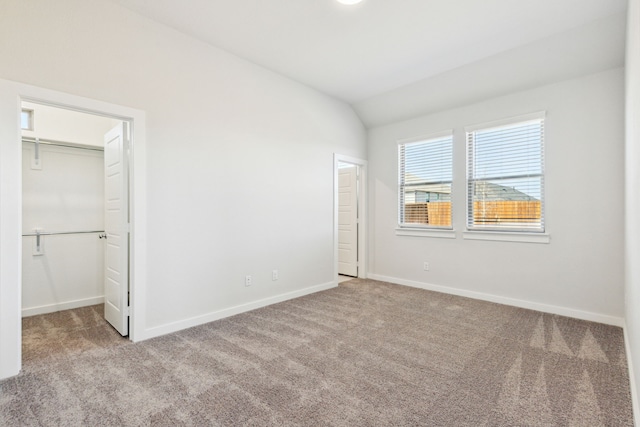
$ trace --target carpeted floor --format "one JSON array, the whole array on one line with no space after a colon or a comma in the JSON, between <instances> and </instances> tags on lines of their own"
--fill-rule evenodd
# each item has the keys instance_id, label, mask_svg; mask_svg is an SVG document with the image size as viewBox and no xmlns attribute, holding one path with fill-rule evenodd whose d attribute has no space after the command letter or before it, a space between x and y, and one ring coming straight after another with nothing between
<instances>
[{"instance_id":1,"label":"carpeted floor","mask_svg":"<svg viewBox=\"0 0 640 427\"><path fill-rule=\"evenodd\" d=\"M136 344L122 338L102 321L101 307L97 306L24 319L24 367L20 376L0 382L0 426L104 426L109 425L204 426L633 426L622 330L615 327L374 281L356 279L342 284L337 288Z\"/></svg>"}]
</instances>

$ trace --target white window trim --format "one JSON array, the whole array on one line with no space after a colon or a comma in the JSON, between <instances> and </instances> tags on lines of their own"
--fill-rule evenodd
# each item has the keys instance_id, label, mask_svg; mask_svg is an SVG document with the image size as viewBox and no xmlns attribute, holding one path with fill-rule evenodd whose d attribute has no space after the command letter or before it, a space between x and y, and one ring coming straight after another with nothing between
<instances>
[{"instance_id":1,"label":"white window trim","mask_svg":"<svg viewBox=\"0 0 640 427\"><path fill-rule=\"evenodd\" d=\"M542 189L543 193L542 206L543 230L538 230L524 229L520 230L516 229L501 229L497 228L471 229L469 227L468 220L465 219L465 230L462 238L472 240L485 240L538 243L550 243L550 235L546 233L546 216L545 201L546 195L544 190L545 178L544 150L541 174L542 180ZM465 141L468 141L468 134L480 130L491 130L509 126L518 123L524 124L535 121L546 120L546 110L536 112L467 126L465 126ZM469 196L468 187L469 183L468 170L465 179L467 217L469 213ZM468 157L469 146L467 144L466 149Z\"/></svg>"},{"instance_id":2,"label":"white window trim","mask_svg":"<svg viewBox=\"0 0 640 427\"><path fill-rule=\"evenodd\" d=\"M451 196L451 210L452 214L451 223L451 227L421 225L401 224L399 216L396 231L396 236L416 236L425 237L448 238L457 238L453 226L453 171L455 160L455 156L452 165L452 178L451 185L452 189ZM406 144L417 143L429 140L447 137L451 137L453 145L454 133L454 129L448 129L408 138L400 139L396 141L398 146ZM399 177L399 157L398 160L398 170L395 176ZM397 198L398 202L397 208L399 208L400 200L400 193ZM454 151L454 147L452 144L452 151Z\"/></svg>"},{"instance_id":3,"label":"white window trim","mask_svg":"<svg viewBox=\"0 0 640 427\"><path fill-rule=\"evenodd\" d=\"M414 143L425 141L427 140L443 138L449 136L453 136L454 131L453 129L445 130L408 138L396 140L398 145Z\"/></svg>"},{"instance_id":4,"label":"white window trim","mask_svg":"<svg viewBox=\"0 0 640 427\"><path fill-rule=\"evenodd\" d=\"M433 228L411 227L400 227L395 230L396 237L397 236L428 237L433 238L444 238L453 239L457 238L455 229L445 228Z\"/></svg>"},{"instance_id":5,"label":"white window trim","mask_svg":"<svg viewBox=\"0 0 640 427\"><path fill-rule=\"evenodd\" d=\"M542 120L546 119L546 111L541 111L512 117L498 120L470 125L464 128L466 133L473 132L479 130L486 130L499 128L504 126L508 126L517 123L523 123L531 121Z\"/></svg>"},{"instance_id":6,"label":"white window trim","mask_svg":"<svg viewBox=\"0 0 640 427\"><path fill-rule=\"evenodd\" d=\"M533 232L491 231L474 230L467 230L462 233L463 239L468 240L500 241L505 242L537 243L542 244L549 244L551 239L551 235L547 233Z\"/></svg>"}]
</instances>

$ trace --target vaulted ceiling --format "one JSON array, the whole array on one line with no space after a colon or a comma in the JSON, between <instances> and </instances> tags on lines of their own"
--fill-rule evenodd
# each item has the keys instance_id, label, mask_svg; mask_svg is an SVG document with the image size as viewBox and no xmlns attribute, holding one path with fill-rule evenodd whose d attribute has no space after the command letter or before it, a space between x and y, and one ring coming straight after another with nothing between
<instances>
[{"instance_id":1,"label":"vaulted ceiling","mask_svg":"<svg viewBox=\"0 0 640 427\"><path fill-rule=\"evenodd\" d=\"M466 69L479 73L474 85L504 85L500 72L485 81L486 74L510 57L510 86L517 86L518 75L527 70L518 68L518 62L543 73L540 77L528 75L521 86L565 75L577 74L577 67L591 67L594 71L622 63L624 56L624 28L625 0L366 0L356 6L346 6L331 0L111 0L142 15L352 104L369 126L407 117L419 111L389 111L384 104L394 102L406 92L430 94L433 88L442 97L442 83L454 88L457 83L467 86L472 76L460 71ZM495 65L487 66L486 61L497 61ZM417 110L428 111L424 105Z\"/></svg>"}]
</instances>

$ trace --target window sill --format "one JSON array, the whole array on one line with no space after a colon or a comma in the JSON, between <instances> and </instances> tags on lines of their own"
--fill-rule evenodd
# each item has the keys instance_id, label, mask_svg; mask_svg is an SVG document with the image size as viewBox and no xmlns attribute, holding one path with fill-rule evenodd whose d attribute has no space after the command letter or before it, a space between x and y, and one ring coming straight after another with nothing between
<instances>
[{"instance_id":1,"label":"window sill","mask_svg":"<svg viewBox=\"0 0 640 427\"><path fill-rule=\"evenodd\" d=\"M500 232L478 231L465 231L463 234L463 239L474 240L502 241L513 242L533 243L546 244L550 243L550 235L544 233Z\"/></svg>"},{"instance_id":2,"label":"window sill","mask_svg":"<svg viewBox=\"0 0 640 427\"><path fill-rule=\"evenodd\" d=\"M456 234L455 230L451 229L419 228L396 228L396 236L406 236L421 237L444 238L456 239Z\"/></svg>"}]
</instances>

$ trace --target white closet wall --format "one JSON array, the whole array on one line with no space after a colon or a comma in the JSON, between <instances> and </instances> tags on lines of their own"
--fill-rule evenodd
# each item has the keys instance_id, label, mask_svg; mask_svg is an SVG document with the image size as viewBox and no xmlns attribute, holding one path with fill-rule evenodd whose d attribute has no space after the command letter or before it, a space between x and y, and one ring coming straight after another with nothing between
<instances>
[{"instance_id":1,"label":"white closet wall","mask_svg":"<svg viewBox=\"0 0 640 427\"><path fill-rule=\"evenodd\" d=\"M31 131L24 129L22 133L24 137L37 137L63 141L79 144L103 147L104 143L103 135L115 126L120 121L100 116L88 114L27 102L22 102L22 108L33 110L35 118L34 122L36 127Z\"/></svg>"},{"instance_id":2,"label":"white closet wall","mask_svg":"<svg viewBox=\"0 0 640 427\"><path fill-rule=\"evenodd\" d=\"M35 153L35 144L24 142L23 147L23 224L22 228L23 234L33 233L37 229L47 232L67 232L104 230L104 168L102 151L40 145L41 169L33 168L32 163ZM36 255L36 237L23 237L23 261L22 298L23 316L38 314L99 303L103 302L103 287L104 241L98 238L98 233L87 234L49 235L41 236L42 254ZM25 104L23 108L33 108L35 112L35 131L23 135L87 145L99 145L105 132L118 122L114 120L29 104Z\"/></svg>"}]
</instances>

